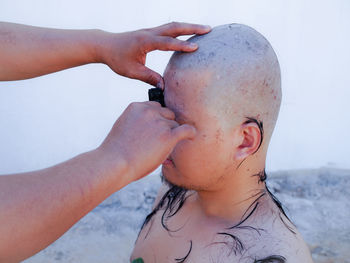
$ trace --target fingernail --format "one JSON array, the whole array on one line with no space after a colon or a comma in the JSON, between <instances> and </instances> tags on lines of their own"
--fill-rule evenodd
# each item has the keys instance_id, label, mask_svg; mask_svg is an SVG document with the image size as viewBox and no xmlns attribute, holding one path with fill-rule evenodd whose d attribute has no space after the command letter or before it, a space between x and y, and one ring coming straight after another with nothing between
<instances>
[{"instance_id":1,"label":"fingernail","mask_svg":"<svg viewBox=\"0 0 350 263\"><path fill-rule=\"evenodd\" d=\"M161 89L164 90L164 86L162 82L163 81L159 81L156 86L156 87Z\"/></svg>"},{"instance_id":2,"label":"fingernail","mask_svg":"<svg viewBox=\"0 0 350 263\"><path fill-rule=\"evenodd\" d=\"M196 48L199 46L195 43L188 42L188 46L192 48Z\"/></svg>"},{"instance_id":3,"label":"fingernail","mask_svg":"<svg viewBox=\"0 0 350 263\"><path fill-rule=\"evenodd\" d=\"M211 30L211 26L207 25L205 25L202 27L206 30Z\"/></svg>"}]
</instances>

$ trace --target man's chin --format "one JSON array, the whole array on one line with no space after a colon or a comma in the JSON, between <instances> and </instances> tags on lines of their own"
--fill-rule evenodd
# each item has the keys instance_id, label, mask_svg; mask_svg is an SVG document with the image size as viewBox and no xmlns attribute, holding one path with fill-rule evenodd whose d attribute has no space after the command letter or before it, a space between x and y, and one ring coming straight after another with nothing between
<instances>
[{"instance_id":1,"label":"man's chin","mask_svg":"<svg viewBox=\"0 0 350 263\"><path fill-rule=\"evenodd\" d=\"M161 175L161 178L162 182L168 186L170 188L174 186L179 186L179 185L175 183L177 182L174 182L169 178L165 175L167 174L162 171L160 177Z\"/></svg>"},{"instance_id":2,"label":"man's chin","mask_svg":"<svg viewBox=\"0 0 350 263\"><path fill-rule=\"evenodd\" d=\"M162 182L168 186L169 188L174 187L179 187L188 190L192 190L192 188L186 185L175 180L169 176L167 176L167 173L162 170L161 175Z\"/></svg>"}]
</instances>

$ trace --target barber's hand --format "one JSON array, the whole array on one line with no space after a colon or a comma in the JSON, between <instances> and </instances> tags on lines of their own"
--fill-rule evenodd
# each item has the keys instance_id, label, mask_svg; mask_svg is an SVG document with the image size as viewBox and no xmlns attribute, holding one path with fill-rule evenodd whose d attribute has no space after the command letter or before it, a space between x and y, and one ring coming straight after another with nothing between
<instances>
[{"instance_id":1,"label":"barber's hand","mask_svg":"<svg viewBox=\"0 0 350 263\"><path fill-rule=\"evenodd\" d=\"M106 64L117 73L123 76L140 80L161 88L163 88L164 84L161 75L153 71L145 66L146 57L147 53L155 50L193 52L198 48L196 44L192 44L188 42L177 39L175 38L182 35L203 34L207 33L211 30L209 26L198 25L194 24L180 23L173 22L168 24L153 28L140 30L136 31L116 34L110 33L105 34L104 40L100 43L98 51L98 61Z\"/></svg>"},{"instance_id":2,"label":"barber's hand","mask_svg":"<svg viewBox=\"0 0 350 263\"><path fill-rule=\"evenodd\" d=\"M108 159L110 167L113 167L113 159L116 162L122 160L126 165L127 177L126 179L127 183L137 180L148 174L157 168L160 164L164 162L178 142L184 139L192 139L195 135L196 131L194 127L186 124L180 126L174 119L175 115L170 109L161 107L158 102L144 102L140 103L131 103L116 122L109 134L98 150L102 152L105 159Z\"/></svg>"}]
</instances>

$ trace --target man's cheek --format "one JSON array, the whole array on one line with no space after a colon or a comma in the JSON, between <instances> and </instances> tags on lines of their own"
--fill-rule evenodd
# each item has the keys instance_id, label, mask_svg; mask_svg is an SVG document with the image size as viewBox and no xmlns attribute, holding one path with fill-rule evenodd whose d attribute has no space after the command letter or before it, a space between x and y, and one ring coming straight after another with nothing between
<instances>
[{"instance_id":1,"label":"man's cheek","mask_svg":"<svg viewBox=\"0 0 350 263\"><path fill-rule=\"evenodd\" d=\"M171 155L174 160L176 165L185 168L185 167L189 168L198 158L198 156L200 152L197 146L192 142L184 140L184 141L179 142L174 149L172 155Z\"/></svg>"},{"instance_id":2,"label":"man's cheek","mask_svg":"<svg viewBox=\"0 0 350 263\"><path fill-rule=\"evenodd\" d=\"M191 140L186 139L181 141L175 146L174 151L179 152L182 154L186 154L192 151L196 146L197 142L196 138L195 138Z\"/></svg>"}]
</instances>

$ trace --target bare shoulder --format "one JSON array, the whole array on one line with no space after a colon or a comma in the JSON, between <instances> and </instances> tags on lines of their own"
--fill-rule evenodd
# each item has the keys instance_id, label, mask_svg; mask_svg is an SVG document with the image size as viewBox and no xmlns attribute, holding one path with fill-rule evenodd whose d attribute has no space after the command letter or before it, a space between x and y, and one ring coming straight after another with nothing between
<instances>
[{"instance_id":1,"label":"bare shoulder","mask_svg":"<svg viewBox=\"0 0 350 263\"><path fill-rule=\"evenodd\" d=\"M291 263L299 263L303 262L308 263L313 263L313 262L310 251L306 243L303 238L299 232L296 228L293 229L294 233L291 233L290 230L284 229L283 232L276 233L276 240L280 240L281 244L281 250L285 252L286 262Z\"/></svg>"},{"instance_id":2,"label":"bare shoulder","mask_svg":"<svg viewBox=\"0 0 350 263\"><path fill-rule=\"evenodd\" d=\"M275 225L274 229L270 229L270 232L262 237L256 244L256 250L254 254L254 261L250 260L250 262L259 263L313 263L309 249L306 243L296 228L285 217L285 221L280 222L280 224Z\"/></svg>"},{"instance_id":3,"label":"bare shoulder","mask_svg":"<svg viewBox=\"0 0 350 263\"><path fill-rule=\"evenodd\" d=\"M233 232L226 232L225 238L217 239L214 246L204 252L206 259L201 261L210 263L214 262L221 263L313 263L309 250L307 245L299 233L295 229L294 233L290 232L288 229L279 231L271 231L262 233L262 229L257 228L260 234L255 230L252 230L254 226L250 224L250 227ZM193 255L194 260L200 252L196 255Z\"/></svg>"},{"instance_id":4,"label":"bare shoulder","mask_svg":"<svg viewBox=\"0 0 350 263\"><path fill-rule=\"evenodd\" d=\"M253 217L243 223L232 228L226 228L224 231L218 232L213 243L215 245L210 247L211 249L206 251L211 256L205 256L211 260L200 262L241 263L313 263L309 249L306 243L294 225L283 214L277 213L271 213L268 209L257 213L257 217Z\"/></svg>"}]
</instances>

